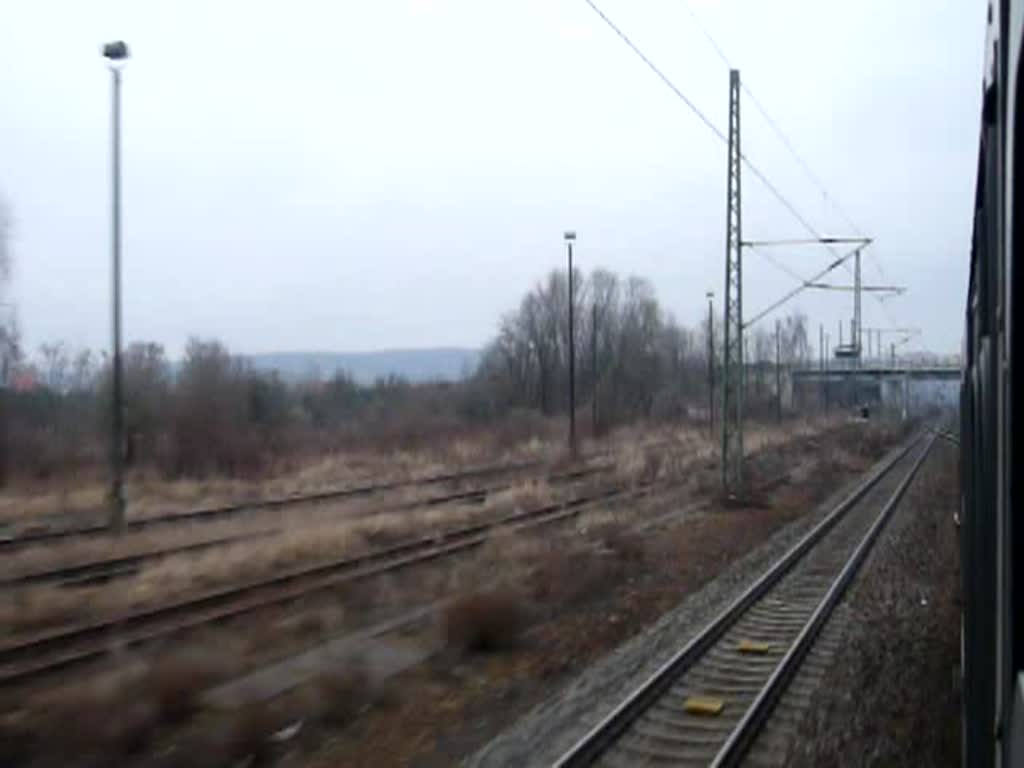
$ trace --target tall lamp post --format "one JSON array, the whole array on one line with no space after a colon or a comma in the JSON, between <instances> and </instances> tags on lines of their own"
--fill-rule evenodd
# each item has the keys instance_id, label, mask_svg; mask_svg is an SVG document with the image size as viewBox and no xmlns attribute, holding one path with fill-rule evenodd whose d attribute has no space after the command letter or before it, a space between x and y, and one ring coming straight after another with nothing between
<instances>
[{"instance_id":1,"label":"tall lamp post","mask_svg":"<svg viewBox=\"0 0 1024 768\"><path fill-rule=\"evenodd\" d=\"M112 233L112 308L113 330L111 451L112 478L110 528L119 529L124 522L125 506L123 475L123 410L121 336L121 173L120 140L121 106L121 68L129 56L128 45L123 41L114 41L103 46L101 55L108 60L112 79L112 106L111 117L112 139Z\"/></svg>"},{"instance_id":2,"label":"tall lamp post","mask_svg":"<svg viewBox=\"0 0 1024 768\"><path fill-rule=\"evenodd\" d=\"M708 300L708 403L709 435L713 442L714 439L714 349L713 326L713 305L714 291L707 291L706 296Z\"/></svg>"},{"instance_id":3,"label":"tall lamp post","mask_svg":"<svg viewBox=\"0 0 1024 768\"><path fill-rule=\"evenodd\" d=\"M563 236L567 246L568 268L568 344L569 366L569 450L572 457L576 457L575 410L575 359L574 328L574 289L573 266L573 244L576 238L576 231L566 231Z\"/></svg>"}]
</instances>

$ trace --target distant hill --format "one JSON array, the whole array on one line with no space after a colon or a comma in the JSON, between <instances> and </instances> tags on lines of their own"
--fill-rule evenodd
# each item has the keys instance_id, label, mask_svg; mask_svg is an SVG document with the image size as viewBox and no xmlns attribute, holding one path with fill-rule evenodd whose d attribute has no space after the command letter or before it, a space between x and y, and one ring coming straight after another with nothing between
<instances>
[{"instance_id":1,"label":"distant hill","mask_svg":"<svg viewBox=\"0 0 1024 768\"><path fill-rule=\"evenodd\" d=\"M439 380L457 380L474 371L480 359L480 350L467 348L424 348L420 349L401 349L364 352L284 352L245 356L257 370L276 371L286 380L295 381L306 379L328 379L340 371L347 371L358 383L371 384L375 379L393 374L415 382Z\"/></svg>"}]
</instances>

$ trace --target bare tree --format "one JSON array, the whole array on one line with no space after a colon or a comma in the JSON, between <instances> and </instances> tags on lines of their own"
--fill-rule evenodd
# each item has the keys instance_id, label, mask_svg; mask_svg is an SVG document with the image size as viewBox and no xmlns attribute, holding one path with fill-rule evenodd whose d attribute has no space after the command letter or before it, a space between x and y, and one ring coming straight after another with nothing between
<instances>
[{"instance_id":1,"label":"bare tree","mask_svg":"<svg viewBox=\"0 0 1024 768\"><path fill-rule=\"evenodd\" d=\"M0 323L0 387L7 387L11 385L16 371L22 357L19 331L16 323L12 321L5 323Z\"/></svg>"},{"instance_id":2,"label":"bare tree","mask_svg":"<svg viewBox=\"0 0 1024 768\"><path fill-rule=\"evenodd\" d=\"M784 362L791 364L797 363L806 364L810 358L810 345L808 336L806 315L797 310L782 320L781 328L781 338L782 358Z\"/></svg>"},{"instance_id":3,"label":"bare tree","mask_svg":"<svg viewBox=\"0 0 1024 768\"><path fill-rule=\"evenodd\" d=\"M92 390L96 384L97 366L95 358L91 350L87 349L82 349L75 355L71 364L68 385L69 391L82 393Z\"/></svg>"},{"instance_id":4,"label":"bare tree","mask_svg":"<svg viewBox=\"0 0 1024 768\"><path fill-rule=\"evenodd\" d=\"M4 199L0 196L0 386L9 386L21 357L20 338L12 306L6 301L6 289L10 278L13 258L10 238L12 225L9 208Z\"/></svg>"},{"instance_id":5,"label":"bare tree","mask_svg":"<svg viewBox=\"0 0 1024 768\"><path fill-rule=\"evenodd\" d=\"M56 394L63 394L67 392L71 373L72 361L66 345L61 340L53 343L40 345L35 366L43 385Z\"/></svg>"},{"instance_id":6,"label":"bare tree","mask_svg":"<svg viewBox=\"0 0 1024 768\"><path fill-rule=\"evenodd\" d=\"M258 461L259 446L254 443L248 429L249 402L248 381L249 373L243 361L232 356L220 342L191 338L188 343L175 388L175 409L172 433L174 453L172 470L176 473L202 474L212 471L221 471L233 474L252 468Z\"/></svg>"},{"instance_id":7,"label":"bare tree","mask_svg":"<svg viewBox=\"0 0 1024 768\"><path fill-rule=\"evenodd\" d=\"M620 420L641 417L684 417L689 401L706 401L704 351L697 349L694 334L662 311L650 282L637 277L621 278L600 268L585 279L581 275L573 281L581 288L575 293L577 394L581 403L597 401L602 427ZM568 300L566 274L559 269L551 273L523 298L518 310L503 316L497 337L485 353L480 375L486 379L507 406L534 408L545 414L565 412L568 380Z\"/></svg>"},{"instance_id":8,"label":"bare tree","mask_svg":"<svg viewBox=\"0 0 1024 768\"><path fill-rule=\"evenodd\" d=\"M6 287L10 277L12 258L10 240L11 221L8 207L4 199L0 196L0 488L5 484L8 472L9 456L8 444L10 428L6 390L10 385L21 354L17 325L5 301Z\"/></svg>"},{"instance_id":9,"label":"bare tree","mask_svg":"<svg viewBox=\"0 0 1024 768\"><path fill-rule=\"evenodd\" d=\"M149 342L135 342L125 350L123 364L124 398L125 460L130 467L142 456L154 458L160 432L167 419L170 390L170 374L162 345Z\"/></svg>"},{"instance_id":10,"label":"bare tree","mask_svg":"<svg viewBox=\"0 0 1024 768\"><path fill-rule=\"evenodd\" d=\"M0 196L0 290L4 287L10 276L12 257L10 238L12 226L12 221L9 207L4 199ZM2 299L2 293L0 293L0 299Z\"/></svg>"}]
</instances>

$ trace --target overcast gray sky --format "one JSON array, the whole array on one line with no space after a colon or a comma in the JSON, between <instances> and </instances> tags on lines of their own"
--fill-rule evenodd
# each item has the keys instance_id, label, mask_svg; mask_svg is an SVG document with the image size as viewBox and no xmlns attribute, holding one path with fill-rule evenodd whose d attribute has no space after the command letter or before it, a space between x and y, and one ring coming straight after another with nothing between
<instances>
[{"instance_id":1,"label":"overcast gray sky","mask_svg":"<svg viewBox=\"0 0 1024 768\"><path fill-rule=\"evenodd\" d=\"M666 307L688 325L699 321L707 288L723 294L725 148L581 0L376 0L372 2L10 1L0 6L0 192L13 208L16 310L29 350L50 339L103 349L109 342L109 77L98 48L106 39L125 38L134 55L124 71L124 276L126 337L160 341L176 356L190 334L222 338L234 351L331 350L482 344L492 335L500 316L548 269L564 264L562 230L578 230L578 263L650 277ZM867 299L865 325L917 325L926 331L919 345L947 353L959 350L976 161L985 6L983 0L808 0L598 0L598 4L718 126L726 126L728 71L690 15L692 9L849 218L875 240L865 279L908 285L910 293L881 306ZM850 233L841 213L821 195L746 98L743 105L743 150L817 228L830 234ZM749 239L806 234L748 171L744 177L744 230ZM751 252L745 260L745 304L748 317L794 284L777 268ZM851 312L849 297L804 295L793 304L832 331ZM805 248L776 253L806 276L827 263L827 252Z\"/></svg>"}]
</instances>

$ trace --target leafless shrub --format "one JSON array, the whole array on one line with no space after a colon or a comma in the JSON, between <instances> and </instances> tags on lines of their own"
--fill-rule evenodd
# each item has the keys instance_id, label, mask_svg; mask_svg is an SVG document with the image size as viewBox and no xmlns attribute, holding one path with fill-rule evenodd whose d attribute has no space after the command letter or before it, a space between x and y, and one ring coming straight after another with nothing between
<instances>
[{"instance_id":1,"label":"leafless shrub","mask_svg":"<svg viewBox=\"0 0 1024 768\"><path fill-rule=\"evenodd\" d=\"M559 608L569 606L594 593L611 581L618 570L612 556L595 551L593 547L568 545L563 541L551 543L535 561L528 580L531 595L538 602L553 608Z\"/></svg>"},{"instance_id":2,"label":"leafless shrub","mask_svg":"<svg viewBox=\"0 0 1024 768\"><path fill-rule=\"evenodd\" d=\"M368 703L370 682L365 667L361 664L352 664L344 667L329 670L322 675L318 682L319 704L319 716L323 722L333 726L344 725L354 718Z\"/></svg>"},{"instance_id":3,"label":"leafless shrub","mask_svg":"<svg viewBox=\"0 0 1024 768\"><path fill-rule=\"evenodd\" d=\"M71 684L49 692L34 702L28 718L31 730L32 753L40 758L44 765L77 766L103 766L121 763L146 747L158 723L156 709L153 703L138 686L139 669L131 669L100 679Z\"/></svg>"},{"instance_id":4,"label":"leafless shrub","mask_svg":"<svg viewBox=\"0 0 1024 768\"><path fill-rule=\"evenodd\" d=\"M231 713L229 722L226 724L220 745L228 764L250 759L252 765L262 765L267 763L275 750L270 737L279 729L287 724L287 718L269 702L251 702Z\"/></svg>"},{"instance_id":5,"label":"leafless shrub","mask_svg":"<svg viewBox=\"0 0 1024 768\"><path fill-rule=\"evenodd\" d=\"M514 646L519 639L527 623L527 614L521 594L507 588L496 588L466 595L455 600L445 608L442 619L444 635L448 647L465 651L486 653L504 650Z\"/></svg>"},{"instance_id":6,"label":"leafless shrub","mask_svg":"<svg viewBox=\"0 0 1024 768\"><path fill-rule=\"evenodd\" d=\"M215 682L226 677L232 665L215 641L201 646L196 646L173 652L153 662L140 684L141 690L153 701L156 714L160 721L169 724L179 724L199 710L201 694Z\"/></svg>"},{"instance_id":7,"label":"leafless shrub","mask_svg":"<svg viewBox=\"0 0 1024 768\"><path fill-rule=\"evenodd\" d=\"M624 524L610 525L601 532L601 542L603 546L612 556L617 567L628 567L640 564L644 561L647 555L647 540L645 536Z\"/></svg>"}]
</instances>

